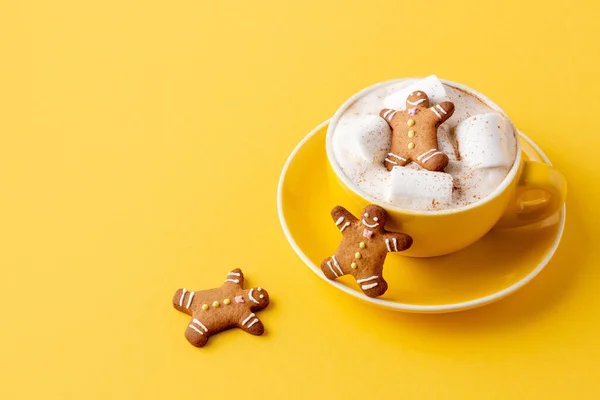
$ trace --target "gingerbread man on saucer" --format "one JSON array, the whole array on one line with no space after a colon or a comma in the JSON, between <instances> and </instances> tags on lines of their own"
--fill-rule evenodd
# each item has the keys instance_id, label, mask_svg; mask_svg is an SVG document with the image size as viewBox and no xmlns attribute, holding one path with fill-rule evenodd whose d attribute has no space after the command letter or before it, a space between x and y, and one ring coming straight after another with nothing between
<instances>
[{"instance_id":1,"label":"gingerbread man on saucer","mask_svg":"<svg viewBox=\"0 0 600 400\"><path fill-rule=\"evenodd\" d=\"M382 276L383 266L388 252L401 252L411 247L413 241L411 237L403 233L390 232L384 229L387 218L387 212L381 207L374 205L369 205L363 209L361 219L357 218L342 206L336 206L331 213L332 218L343 236L335 254L321 262L321 269L327 278L333 280L345 275L352 275L363 291L367 296L376 297L383 295L389 286Z\"/></svg>"}]
</instances>

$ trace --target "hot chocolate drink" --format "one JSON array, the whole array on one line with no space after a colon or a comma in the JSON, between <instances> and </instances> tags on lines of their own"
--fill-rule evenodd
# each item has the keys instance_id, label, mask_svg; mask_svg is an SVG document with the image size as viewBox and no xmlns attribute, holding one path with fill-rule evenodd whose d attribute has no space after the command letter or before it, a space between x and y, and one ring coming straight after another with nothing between
<instances>
[{"instance_id":1,"label":"hot chocolate drink","mask_svg":"<svg viewBox=\"0 0 600 400\"><path fill-rule=\"evenodd\" d=\"M461 208L482 200L501 184L515 161L517 148L516 129L502 111L473 93L447 83L443 83L434 76L423 79L405 79L390 82L365 91L359 98L338 114L339 118L330 142L337 163L344 174L357 188L376 201L415 211L437 211ZM397 113L414 114L422 103L432 108L420 108L424 117L428 112L434 124L437 118L444 123L437 125L437 145L431 135L435 135L435 127L420 125L410 118L406 128L406 116L401 120L403 125L393 135L401 135L402 150L407 146L406 152L398 155L399 150L390 151L392 147L399 148L398 142L392 145L392 126L398 119ZM427 142L419 148L419 139L423 139L425 134L429 135Z\"/></svg>"}]
</instances>

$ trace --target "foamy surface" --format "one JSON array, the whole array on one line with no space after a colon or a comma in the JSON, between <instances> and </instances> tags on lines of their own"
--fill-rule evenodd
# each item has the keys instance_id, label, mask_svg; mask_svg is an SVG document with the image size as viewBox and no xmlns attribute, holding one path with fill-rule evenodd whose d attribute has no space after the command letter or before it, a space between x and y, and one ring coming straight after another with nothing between
<instances>
[{"instance_id":1,"label":"foamy surface","mask_svg":"<svg viewBox=\"0 0 600 400\"><path fill-rule=\"evenodd\" d=\"M368 140L369 151L373 152L373 156L367 161L348 150L349 132L361 129L361 125L377 116L384 107L384 99L389 95L417 81L413 79L406 79L376 89L357 100L343 113L333 134L332 142L335 158L343 172L358 188L377 199L397 206L420 210L439 210L462 207L483 199L501 184L514 162L517 147L515 133L511 124L510 133L503 139L509 148L507 165L489 168L472 168L461 160L458 153L460 147L456 140L455 129L465 119L481 114L491 113L502 114L478 98L457 88L444 84L448 100L454 102L455 110L454 115L438 128L438 148L449 156L450 162L445 171L453 177L452 200L445 204L429 200L425 201L409 197L392 199L387 198L391 182L391 174L380 161L382 155L388 154L390 143L390 134L380 127ZM423 169L415 163L410 163L404 168Z\"/></svg>"}]
</instances>

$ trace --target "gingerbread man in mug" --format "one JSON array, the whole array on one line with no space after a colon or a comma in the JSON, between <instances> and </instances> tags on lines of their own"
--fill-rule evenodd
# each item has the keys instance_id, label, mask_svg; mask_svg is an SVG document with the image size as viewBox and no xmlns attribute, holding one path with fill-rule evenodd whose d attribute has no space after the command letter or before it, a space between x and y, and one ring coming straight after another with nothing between
<instances>
[{"instance_id":1,"label":"gingerbread man in mug","mask_svg":"<svg viewBox=\"0 0 600 400\"><path fill-rule=\"evenodd\" d=\"M425 169L432 171L442 171L447 165L449 160L447 155L438 150L437 130L440 125L452 116L455 108L453 103L446 101L430 107L428 95L421 91L417 91L410 94L406 99L406 111L397 111L390 109L383 109L379 115L386 120L392 129L391 147L384 164L390 172L394 166L403 166L413 161Z\"/></svg>"}]
</instances>

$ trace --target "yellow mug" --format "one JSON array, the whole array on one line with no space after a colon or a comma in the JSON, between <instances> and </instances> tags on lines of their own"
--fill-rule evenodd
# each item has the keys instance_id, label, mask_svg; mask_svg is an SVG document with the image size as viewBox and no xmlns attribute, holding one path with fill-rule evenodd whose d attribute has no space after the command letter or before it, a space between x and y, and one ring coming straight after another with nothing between
<instances>
[{"instance_id":1,"label":"yellow mug","mask_svg":"<svg viewBox=\"0 0 600 400\"><path fill-rule=\"evenodd\" d=\"M566 194L566 183L562 174L548 164L523 159L520 143L517 139L517 154L514 164L501 184L485 198L469 205L453 209L436 211L415 211L394 206L376 199L362 191L347 178L337 163L333 153L332 137L341 116L347 108L364 95L382 86L401 81L402 79L381 83L371 86L355 94L342 105L330 120L326 140L326 147L332 191L339 204L357 213L367 204L377 204L389 213L387 229L405 232L412 236L414 242L412 248L399 254L416 257L429 257L449 254L460 250L472 244L484 236L494 226L504 228L516 228L542 221L557 212L565 202ZM478 98L492 109L509 119L503 111L488 98L468 87L451 81L441 80L445 84L464 91ZM511 122L514 134L518 137L518 132Z\"/></svg>"}]
</instances>

